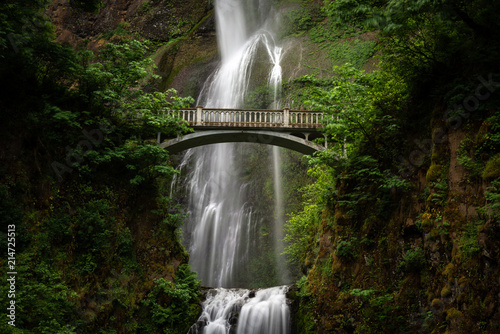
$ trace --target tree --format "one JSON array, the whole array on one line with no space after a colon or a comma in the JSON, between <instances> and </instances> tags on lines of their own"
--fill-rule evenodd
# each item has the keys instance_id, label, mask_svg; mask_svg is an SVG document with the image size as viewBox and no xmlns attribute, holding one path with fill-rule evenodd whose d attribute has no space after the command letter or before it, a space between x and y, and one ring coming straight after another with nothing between
<instances>
[{"instance_id":1,"label":"tree","mask_svg":"<svg viewBox=\"0 0 500 334\"><path fill-rule=\"evenodd\" d=\"M481 0L468 1L458 0L423 0L419 1L385 0L381 1L369 0L342 0L338 1L329 1L326 6L327 12L332 19L338 22L347 22L381 31L386 66L393 68L403 76L410 79L427 74L441 66L441 72L454 69L458 66L466 66L470 61L471 56L484 60L485 46L491 51L497 48L488 45L499 37L500 27L494 13L499 13L500 5L497 1ZM494 54L499 54L497 49Z\"/></svg>"}]
</instances>

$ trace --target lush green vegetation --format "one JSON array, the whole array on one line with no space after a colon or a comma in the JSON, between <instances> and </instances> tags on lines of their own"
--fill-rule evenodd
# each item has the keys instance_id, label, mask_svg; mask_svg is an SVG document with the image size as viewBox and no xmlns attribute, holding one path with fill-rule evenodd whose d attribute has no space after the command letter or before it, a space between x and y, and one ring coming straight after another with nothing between
<instances>
[{"instance_id":1,"label":"lush green vegetation","mask_svg":"<svg viewBox=\"0 0 500 334\"><path fill-rule=\"evenodd\" d=\"M317 181L306 188L303 209L291 216L286 225L288 246L285 251L291 261L300 265L305 276L298 282L300 306L295 309L297 330L307 331L307 319L315 318L315 331L356 333L403 332L447 332L462 331L495 333L500 327L497 304L489 304L498 290L498 283L489 283L499 270L496 262L500 228L498 217L498 131L499 99L497 93L500 69L494 59L499 57L500 25L493 19L499 8L495 1L362 1L338 0L324 2L320 24L305 17L295 19L298 34L309 33L320 42L334 39L343 34L377 33L380 64L377 70L369 73L360 70L359 60L346 53L344 64L333 68L334 76L326 79L307 75L284 85L285 95L311 109L327 111L331 115L324 124L330 148L310 158L310 173Z\"/></svg>"},{"instance_id":2,"label":"lush green vegetation","mask_svg":"<svg viewBox=\"0 0 500 334\"><path fill-rule=\"evenodd\" d=\"M193 99L177 97L176 91L154 92L153 62L149 57L149 42L136 36L132 39L124 36L108 44L97 53L86 51L78 52L54 42L54 28L43 14L45 1L7 1L0 4L0 47L2 150L0 189L0 211L3 217L1 246L6 251L8 226L15 226L15 245L16 297L8 297L8 284L1 285L1 303L5 308L12 299L16 304L15 328L3 320L0 325L2 333L111 333L140 331L146 333L184 333L198 314L199 286L196 276L186 265L188 257L179 241L177 231L182 222L182 215L167 196L170 179L176 172L169 162L168 153L155 144L156 132L175 135L189 131L184 123L167 115L162 117L163 110L189 106ZM7 268L7 257L2 257L2 268ZM8 275L5 269L1 274L4 283Z\"/></svg>"}]
</instances>

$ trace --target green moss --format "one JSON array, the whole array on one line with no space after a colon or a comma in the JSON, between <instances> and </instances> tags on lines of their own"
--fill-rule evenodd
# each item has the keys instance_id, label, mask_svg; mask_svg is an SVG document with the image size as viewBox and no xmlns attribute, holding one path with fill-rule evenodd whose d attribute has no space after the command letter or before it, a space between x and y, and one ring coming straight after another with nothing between
<instances>
[{"instance_id":1,"label":"green moss","mask_svg":"<svg viewBox=\"0 0 500 334\"><path fill-rule=\"evenodd\" d=\"M316 333L315 326L312 303L307 301L301 301L298 312L294 314L294 322L298 333L308 334L312 334Z\"/></svg>"},{"instance_id":2,"label":"green moss","mask_svg":"<svg viewBox=\"0 0 500 334\"><path fill-rule=\"evenodd\" d=\"M343 239L339 240L337 245L335 254L346 259L352 259L356 258L359 252L358 239L356 238L350 238L349 240L345 240Z\"/></svg>"},{"instance_id":3,"label":"green moss","mask_svg":"<svg viewBox=\"0 0 500 334\"><path fill-rule=\"evenodd\" d=\"M487 163L486 166L483 171L482 174L483 179L490 180L495 179L500 177L500 154L497 154L491 158Z\"/></svg>"},{"instance_id":4,"label":"green moss","mask_svg":"<svg viewBox=\"0 0 500 334\"><path fill-rule=\"evenodd\" d=\"M455 308L451 308L449 309L448 309L446 313L447 313L446 320L449 321L458 318L462 316L462 312L458 310Z\"/></svg>"},{"instance_id":5,"label":"green moss","mask_svg":"<svg viewBox=\"0 0 500 334\"><path fill-rule=\"evenodd\" d=\"M116 29L103 33L101 37L104 39L108 40L112 38L112 37L116 35L119 36L123 36L130 35L131 33L128 29L131 23L127 22L121 22L117 27Z\"/></svg>"},{"instance_id":6,"label":"green moss","mask_svg":"<svg viewBox=\"0 0 500 334\"><path fill-rule=\"evenodd\" d=\"M478 240L479 232L482 226L480 222L470 221L466 226L459 239L459 247L460 251L457 255L457 258L467 262L465 263L470 263L468 260L476 258L481 252L482 248Z\"/></svg>"},{"instance_id":7,"label":"green moss","mask_svg":"<svg viewBox=\"0 0 500 334\"><path fill-rule=\"evenodd\" d=\"M355 39L352 41L340 41L332 44L329 49L329 55L336 65L344 65L345 63L349 63L353 65L356 69L360 69L368 60L375 53L376 41L363 41L359 39Z\"/></svg>"},{"instance_id":8,"label":"green moss","mask_svg":"<svg viewBox=\"0 0 500 334\"><path fill-rule=\"evenodd\" d=\"M451 296L452 292L449 286L448 285L444 287L441 291L441 297L447 297Z\"/></svg>"},{"instance_id":9,"label":"green moss","mask_svg":"<svg viewBox=\"0 0 500 334\"><path fill-rule=\"evenodd\" d=\"M442 166L438 164L434 164L430 166L427 172L426 177L427 182L434 182L438 180L439 179L442 172Z\"/></svg>"},{"instance_id":10,"label":"green moss","mask_svg":"<svg viewBox=\"0 0 500 334\"><path fill-rule=\"evenodd\" d=\"M436 240L439 236L439 230L436 228L432 228L430 232L430 236L431 240Z\"/></svg>"},{"instance_id":11,"label":"green moss","mask_svg":"<svg viewBox=\"0 0 500 334\"><path fill-rule=\"evenodd\" d=\"M442 156L440 151L438 150L434 150L432 153L431 158L431 162L435 163L439 163Z\"/></svg>"},{"instance_id":12,"label":"green moss","mask_svg":"<svg viewBox=\"0 0 500 334\"><path fill-rule=\"evenodd\" d=\"M440 309L443 305L443 303L440 298L436 298L434 299L433 299L431 303L432 307L436 309Z\"/></svg>"},{"instance_id":13,"label":"green moss","mask_svg":"<svg viewBox=\"0 0 500 334\"><path fill-rule=\"evenodd\" d=\"M454 264L450 262L445 267L442 273L443 275L447 277L448 281L452 281L455 275L455 266Z\"/></svg>"},{"instance_id":14,"label":"green moss","mask_svg":"<svg viewBox=\"0 0 500 334\"><path fill-rule=\"evenodd\" d=\"M423 249L420 247L416 247L406 251L406 252L403 256L403 261L399 264L399 268L407 272L418 272L424 268L425 262L425 257Z\"/></svg>"},{"instance_id":15,"label":"green moss","mask_svg":"<svg viewBox=\"0 0 500 334\"><path fill-rule=\"evenodd\" d=\"M429 233L434 226L434 221L432 218L431 220L432 216L431 214L426 212L426 213L423 214L420 220L422 229L425 233Z\"/></svg>"}]
</instances>

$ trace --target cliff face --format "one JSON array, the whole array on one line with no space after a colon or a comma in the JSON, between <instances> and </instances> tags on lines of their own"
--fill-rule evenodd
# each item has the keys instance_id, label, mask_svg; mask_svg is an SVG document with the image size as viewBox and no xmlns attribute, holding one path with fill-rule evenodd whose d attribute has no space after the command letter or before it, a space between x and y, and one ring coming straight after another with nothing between
<instances>
[{"instance_id":1,"label":"cliff face","mask_svg":"<svg viewBox=\"0 0 500 334\"><path fill-rule=\"evenodd\" d=\"M211 6L209 0L201 1L190 0L186 1L168 0L161 1L133 0L104 1L101 7L94 13L90 13L74 6L67 0L56 0L47 8L47 13L56 26L57 41L63 43L69 43L75 47L84 41L92 46L98 39L102 38L102 34L111 32L120 27L131 32L136 32L146 38L165 42L171 39L179 37L185 34L190 30L207 14Z\"/></svg>"},{"instance_id":2,"label":"cliff face","mask_svg":"<svg viewBox=\"0 0 500 334\"><path fill-rule=\"evenodd\" d=\"M182 96L197 97L206 79L214 70L218 60L218 53L212 2L208 0L200 1L155 1L133 0L103 1L101 6L94 12L88 12L76 7L68 0L56 0L47 8L47 13L56 27L56 39L60 44L68 43L74 47L97 51L108 42L118 41L124 36L137 34L136 38L145 38L154 41L154 51L152 56L158 67L157 74L162 77L157 87L161 90L174 87ZM283 38L283 81L288 82L305 74L325 78L333 76L332 65L343 64L352 55L356 55L355 65L371 71L378 60L372 58L377 38L374 33L358 34L351 36L342 32L335 34L328 32L321 9L321 1L305 2L298 0L294 0L278 4L283 16L275 24L279 26L278 35ZM251 94L258 95L267 79L257 68ZM302 102L295 97L286 96L283 103L288 103L297 108L303 107ZM317 24L316 34L310 35L306 32ZM249 101L250 104L264 103L261 101ZM353 46L353 52L347 50Z\"/></svg>"},{"instance_id":3,"label":"cliff face","mask_svg":"<svg viewBox=\"0 0 500 334\"><path fill-rule=\"evenodd\" d=\"M409 181L409 188L404 190L393 188L389 194L383 195L376 187L377 183L357 173L359 166L337 175L338 193L325 192L324 196L331 196L331 202L323 207L320 226L312 232L311 249L304 261L304 277L293 294L299 300L294 307L296 333L373 333L377 332L414 333L430 332L435 333L496 333L500 328L500 265L500 233L498 209L498 164L495 157L484 152L489 139L495 134L490 121L483 119L496 113L491 108L482 115L448 118L446 110L434 105L433 117L427 127L419 128L420 135L409 136L404 140L410 143L407 155L399 157L405 167L399 176ZM362 188L364 194L353 209L347 209L346 204Z\"/></svg>"},{"instance_id":4,"label":"cliff face","mask_svg":"<svg viewBox=\"0 0 500 334\"><path fill-rule=\"evenodd\" d=\"M215 28L212 15L213 9L210 0L200 1L193 0L185 1L152 1L146 0L128 1L124 0L114 1L104 1L99 9L94 12L88 12L74 6L67 0L56 0L47 8L47 13L56 27L56 41L63 44L69 44L74 47L88 49L96 51L103 47L107 42L112 42L133 34L137 34L137 38L151 39L155 45L153 56L158 67L157 74L161 76L160 89L173 88L177 89L182 96L196 96L199 91L204 80L210 73L216 59L217 47L215 35Z\"/></svg>"}]
</instances>

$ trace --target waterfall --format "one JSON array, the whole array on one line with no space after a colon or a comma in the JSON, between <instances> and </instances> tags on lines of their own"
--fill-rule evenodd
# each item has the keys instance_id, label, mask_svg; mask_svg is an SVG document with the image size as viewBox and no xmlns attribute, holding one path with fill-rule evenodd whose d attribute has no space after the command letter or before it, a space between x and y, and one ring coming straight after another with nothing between
<instances>
[{"instance_id":1,"label":"waterfall","mask_svg":"<svg viewBox=\"0 0 500 334\"><path fill-rule=\"evenodd\" d=\"M290 312L286 302L286 298L287 286L282 286L254 291L246 289L227 289L219 288L209 290L203 303L203 311L196 324L191 327L187 334L288 334L290 331ZM233 327L237 321L237 328ZM239 319L235 318L239 315Z\"/></svg>"},{"instance_id":2,"label":"waterfall","mask_svg":"<svg viewBox=\"0 0 500 334\"><path fill-rule=\"evenodd\" d=\"M238 324L237 334L288 334L290 327L290 316L289 309L286 303L286 287L275 287L268 289L257 291L256 296L243 306L240 313Z\"/></svg>"},{"instance_id":3,"label":"waterfall","mask_svg":"<svg viewBox=\"0 0 500 334\"><path fill-rule=\"evenodd\" d=\"M183 166L190 166L187 178L187 192L189 199L189 208L190 218L185 228L185 233L193 269L197 271L204 285L216 287L239 287L238 277L245 276L251 254L258 251L258 217L246 201L249 185L241 182L242 169L241 162L247 154L247 144L223 144L210 145L189 150L184 159ZM266 69L268 76L267 85L272 89L274 99L279 98L282 73L280 62L284 50L276 43L271 29L272 11L268 1L258 1L216 0L215 6L218 40L221 58L221 64L206 81L196 103L205 107L224 108L241 108L250 85L255 66ZM281 231L277 231L276 238L282 238ZM278 229L282 229L282 222L278 222ZM290 283L281 280L280 284ZM276 100L272 105L277 108ZM257 57L261 61L256 64ZM254 7L244 7L249 4Z\"/></svg>"},{"instance_id":4,"label":"waterfall","mask_svg":"<svg viewBox=\"0 0 500 334\"><path fill-rule=\"evenodd\" d=\"M203 303L203 311L196 324L191 327L188 334L228 334L231 328L231 324L235 322L235 318L250 296L250 290L242 289L228 289L219 288L209 290Z\"/></svg>"},{"instance_id":5,"label":"waterfall","mask_svg":"<svg viewBox=\"0 0 500 334\"><path fill-rule=\"evenodd\" d=\"M196 324L191 328L190 333L219 334L234 333L235 315L240 314L236 334L289 334L289 311L286 302L286 287L269 288L254 292L244 289L227 289L239 285L238 278L245 274L252 254L258 253L258 219L246 199L249 185L241 181L242 168L241 162L247 153L245 144L216 144L188 150L180 167L188 169L186 192L188 196L190 217L185 227L186 244L189 250L191 267L198 273L203 285L217 287L209 292L203 306L203 313ZM245 97L252 83L252 75L256 66L267 68L269 86L273 89L275 101L279 97L281 82L281 66L282 48L277 45L270 27L273 21L270 0L216 0L215 5L217 36L221 63L204 84L197 101L198 105L216 108L239 108L244 106ZM278 208L275 216L283 217L282 200L277 200ZM274 232L282 238L282 217ZM280 163L275 159L275 165Z\"/></svg>"},{"instance_id":6,"label":"waterfall","mask_svg":"<svg viewBox=\"0 0 500 334\"><path fill-rule=\"evenodd\" d=\"M273 145L272 152L272 160L274 183L275 205L273 232L275 237L274 240L274 250L275 262L277 267L276 270L280 277L280 281L286 282L290 281L288 270L285 260L282 254L284 250L284 245L282 241L284 237L284 227L285 221L284 204L282 184L282 170L281 172L282 165L279 147Z\"/></svg>"},{"instance_id":7,"label":"waterfall","mask_svg":"<svg viewBox=\"0 0 500 334\"><path fill-rule=\"evenodd\" d=\"M215 287L237 287L236 275L238 270L245 267L254 242L256 238L256 226L252 222L252 209L246 205L244 199L247 185L239 181L238 175L240 168L238 163L236 146L231 144L221 144L188 151L183 162L194 161L190 171L187 176L187 189L190 215L190 219L186 227L189 240L190 263L193 269L197 271L204 285Z\"/></svg>"}]
</instances>

